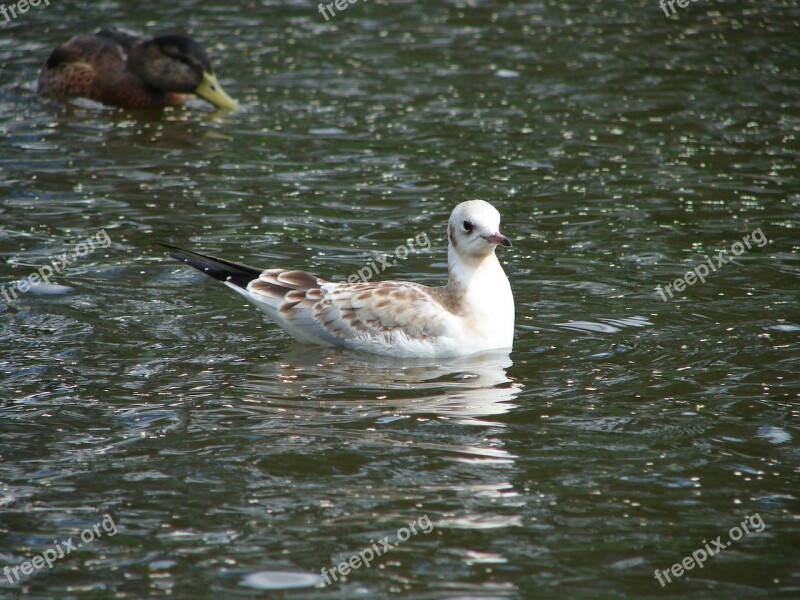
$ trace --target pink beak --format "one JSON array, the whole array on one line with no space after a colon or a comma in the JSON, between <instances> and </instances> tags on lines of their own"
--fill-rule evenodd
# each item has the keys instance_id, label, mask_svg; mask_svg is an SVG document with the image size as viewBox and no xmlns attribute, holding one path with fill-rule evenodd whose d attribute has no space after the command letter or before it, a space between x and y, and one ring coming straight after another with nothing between
<instances>
[{"instance_id":1,"label":"pink beak","mask_svg":"<svg viewBox=\"0 0 800 600\"><path fill-rule=\"evenodd\" d=\"M490 236L486 236L485 238L488 242L506 247L511 247L512 245L511 241L505 236L498 232Z\"/></svg>"}]
</instances>

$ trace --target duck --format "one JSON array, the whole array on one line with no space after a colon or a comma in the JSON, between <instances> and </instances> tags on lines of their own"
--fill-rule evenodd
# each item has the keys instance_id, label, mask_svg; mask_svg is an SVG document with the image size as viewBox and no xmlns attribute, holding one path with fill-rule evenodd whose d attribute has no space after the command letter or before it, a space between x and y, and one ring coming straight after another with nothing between
<instances>
[{"instance_id":1,"label":"duck","mask_svg":"<svg viewBox=\"0 0 800 600\"><path fill-rule=\"evenodd\" d=\"M172 257L223 283L262 310L266 316L299 342L313 345L336 346L379 355L408 358L431 358L463 356L491 351L510 351L513 345L515 314L513 295L509 281L495 253L497 246L510 247L513 243L499 231L500 214L492 205L482 200L461 202L454 208L448 221L448 280L445 286L431 287L411 281L331 282L305 271L283 268L261 269L162 243Z\"/></svg>"},{"instance_id":2,"label":"duck","mask_svg":"<svg viewBox=\"0 0 800 600\"><path fill-rule=\"evenodd\" d=\"M193 96L200 97L219 109L232 111L238 109L238 103L225 92L215 75L208 55L200 43L187 35L171 34L148 37L118 30L104 29L90 35L79 35L56 47L50 54L42 68L38 80L38 95L64 100L70 97L84 97L112 106L133 109L157 108L180 105Z\"/></svg>"}]
</instances>

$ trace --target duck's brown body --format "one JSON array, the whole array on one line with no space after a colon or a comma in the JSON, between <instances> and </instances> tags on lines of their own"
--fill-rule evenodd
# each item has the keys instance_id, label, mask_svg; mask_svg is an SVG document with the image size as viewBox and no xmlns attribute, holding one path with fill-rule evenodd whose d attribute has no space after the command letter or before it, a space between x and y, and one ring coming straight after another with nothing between
<instances>
[{"instance_id":1,"label":"duck's brown body","mask_svg":"<svg viewBox=\"0 0 800 600\"><path fill-rule=\"evenodd\" d=\"M105 104L127 108L150 108L179 105L195 95L200 95L218 106L230 109L236 103L224 93L214 77L210 62L199 44L184 36L165 36L158 38L149 38L118 31L103 30L91 35L79 35L56 47L49 56L39 75L38 90L39 95L65 100L70 97L85 97Z\"/></svg>"}]
</instances>

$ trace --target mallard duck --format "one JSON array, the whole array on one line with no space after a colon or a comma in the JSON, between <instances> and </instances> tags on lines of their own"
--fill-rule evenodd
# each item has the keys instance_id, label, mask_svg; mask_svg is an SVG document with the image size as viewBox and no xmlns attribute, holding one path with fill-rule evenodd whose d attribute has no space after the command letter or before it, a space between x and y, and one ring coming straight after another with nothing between
<instances>
[{"instance_id":1,"label":"mallard duck","mask_svg":"<svg viewBox=\"0 0 800 600\"><path fill-rule=\"evenodd\" d=\"M127 108L150 108L183 104L192 94L201 97L220 109L235 110L238 105L221 87L215 76L208 56L200 44L188 36L173 34L149 38L120 31L102 30L92 35L79 35L60 45L52 51L41 71L38 82L38 94L61 99L72 96L86 97L106 104Z\"/></svg>"}]
</instances>

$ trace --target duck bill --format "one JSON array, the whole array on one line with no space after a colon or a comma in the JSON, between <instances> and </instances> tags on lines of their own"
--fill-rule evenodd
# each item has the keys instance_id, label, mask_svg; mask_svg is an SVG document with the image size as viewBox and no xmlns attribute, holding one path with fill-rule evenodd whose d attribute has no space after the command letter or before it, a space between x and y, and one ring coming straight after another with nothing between
<instances>
[{"instance_id":1,"label":"duck bill","mask_svg":"<svg viewBox=\"0 0 800 600\"><path fill-rule=\"evenodd\" d=\"M512 247L512 242L507 237L503 235L498 232L492 235L485 238L487 241L493 244L501 245L505 247Z\"/></svg>"},{"instance_id":2,"label":"duck bill","mask_svg":"<svg viewBox=\"0 0 800 600\"><path fill-rule=\"evenodd\" d=\"M215 75L204 71L202 83L197 87L194 93L198 96L208 101L218 108L233 111L238 109L238 102L232 98L227 94L219 83Z\"/></svg>"}]
</instances>

